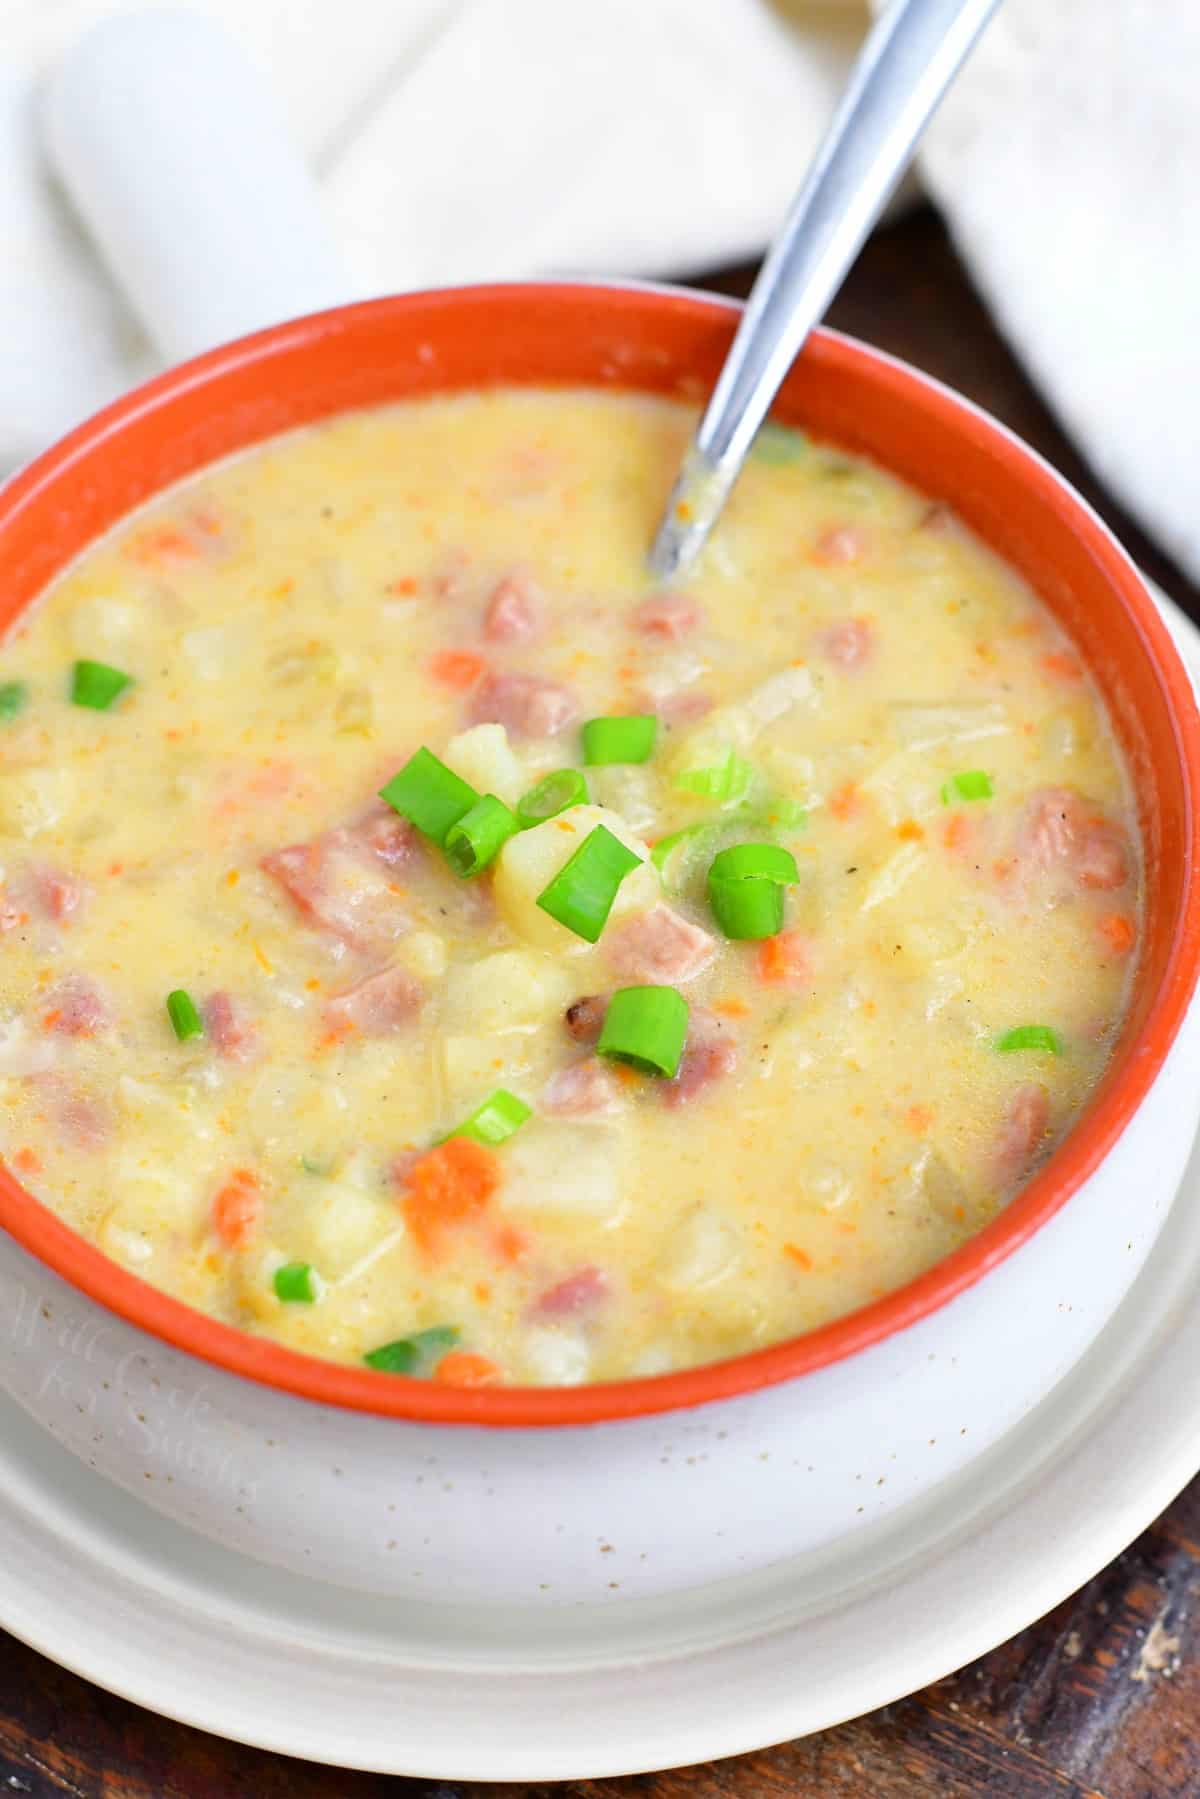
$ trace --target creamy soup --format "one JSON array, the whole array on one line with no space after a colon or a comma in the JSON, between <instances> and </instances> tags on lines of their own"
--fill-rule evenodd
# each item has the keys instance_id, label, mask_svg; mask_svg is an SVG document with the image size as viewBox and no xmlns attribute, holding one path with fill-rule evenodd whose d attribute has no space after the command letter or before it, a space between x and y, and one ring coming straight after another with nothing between
<instances>
[{"instance_id":1,"label":"creamy soup","mask_svg":"<svg viewBox=\"0 0 1200 1799\"><path fill-rule=\"evenodd\" d=\"M86 551L9 635L0 667L0 1087L4 1158L33 1192L123 1266L213 1316L316 1355L457 1384L566 1384L664 1372L769 1344L840 1316L925 1271L996 1215L1070 1125L1106 1065L1138 952L1140 863L1129 785L1096 688L1047 610L944 509L873 466L776 426L765 431L703 566L684 592L654 590L643 557L693 417L674 403L605 393L499 391L347 415L260 446L175 488Z\"/></svg>"}]
</instances>

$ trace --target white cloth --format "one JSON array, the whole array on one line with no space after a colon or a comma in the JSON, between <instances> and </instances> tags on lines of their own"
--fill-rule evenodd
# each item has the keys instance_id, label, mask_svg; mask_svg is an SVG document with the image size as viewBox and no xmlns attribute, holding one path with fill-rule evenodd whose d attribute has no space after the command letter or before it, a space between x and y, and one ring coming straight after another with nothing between
<instances>
[{"instance_id":1,"label":"white cloth","mask_svg":"<svg viewBox=\"0 0 1200 1799\"><path fill-rule=\"evenodd\" d=\"M750 257L764 247L800 177L869 15L859 0L193 0L228 31L274 87L346 260L345 296L480 278L549 273L677 275ZM1190 91L1200 59L1200 0L1006 0L922 149L919 174L945 212L974 277L1038 383L1101 475L1194 575L1200 576L1200 518L1193 502L1200 368L1194 344L1200 252L1190 246L1190 183L1200 166L1200 119ZM156 355L121 296L122 268L107 268L44 172L31 93L83 31L116 9L106 0L0 0L0 243L0 458L17 459L155 365Z\"/></svg>"}]
</instances>

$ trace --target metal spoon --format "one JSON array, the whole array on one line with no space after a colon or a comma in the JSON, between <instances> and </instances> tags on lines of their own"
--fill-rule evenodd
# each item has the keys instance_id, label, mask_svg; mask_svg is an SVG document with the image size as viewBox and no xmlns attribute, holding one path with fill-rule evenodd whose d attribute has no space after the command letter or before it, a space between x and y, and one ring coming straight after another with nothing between
<instances>
[{"instance_id":1,"label":"metal spoon","mask_svg":"<svg viewBox=\"0 0 1200 1799\"><path fill-rule=\"evenodd\" d=\"M714 392L684 459L650 552L650 571L665 583L681 579L699 553L722 510L754 438L791 363L829 303L877 217L927 123L999 0L895 0L867 37L831 125L754 286Z\"/></svg>"}]
</instances>

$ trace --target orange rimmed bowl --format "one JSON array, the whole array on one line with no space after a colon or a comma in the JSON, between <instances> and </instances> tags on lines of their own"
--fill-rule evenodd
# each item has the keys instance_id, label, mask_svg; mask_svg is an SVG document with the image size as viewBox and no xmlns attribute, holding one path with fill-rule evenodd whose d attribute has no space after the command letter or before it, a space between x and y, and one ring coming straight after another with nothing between
<instances>
[{"instance_id":1,"label":"orange rimmed bowl","mask_svg":"<svg viewBox=\"0 0 1200 1799\"><path fill-rule=\"evenodd\" d=\"M1049 467L983 413L904 365L834 333L817 333L787 378L776 411L944 499L1033 585L1075 639L1104 690L1135 779L1148 874L1145 944L1129 1018L1108 1070L1076 1128L1008 1209L968 1244L911 1284L824 1328L755 1353L670 1376L576 1389L459 1391L311 1359L215 1322L140 1281L76 1235L0 1168L0 1288L11 1323L5 1382L14 1397L94 1467L163 1511L240 1551L356 1587L466 1599L557 1601L644 1593L697 1584L820 1546L924 1494L994 1442L1079 1360L1125 1295L1173 1202L1200 1112L1187 1071L1200 1049L1200 1016L1191 1004L1200 958L1196 788L1200 733L1189 681L1143 581L1105 526ZM501 382L598 385L701 398L715 377L737 322L733 304L676 290L542 283L402 296L331 311L266 331L173 370L97 416L20 474L0 496L0 618L10 622L87 543L148 496L220 456L343 409Z\"/></svg>"}]
</instances>

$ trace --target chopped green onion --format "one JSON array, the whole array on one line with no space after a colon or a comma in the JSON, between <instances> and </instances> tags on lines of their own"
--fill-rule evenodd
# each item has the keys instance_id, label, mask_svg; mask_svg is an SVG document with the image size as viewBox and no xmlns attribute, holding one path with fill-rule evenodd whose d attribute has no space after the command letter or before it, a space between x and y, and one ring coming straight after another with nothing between
<instances>
[{"instance_id":1,"label":"chopped green onion","mask_svg":"<svg viewBox=\"0 0 1200 1799\"><path fill-rule=\"evenodd\" d=\"M640 986L616 990L609 1001L597 1047L597 1053L629 1064L645 1072L672 1077L677 1073L686 1040L689 1010L687 1002L676 989L665 986Z\"/></svg>"},{"instance_id":2,"label":"chopped green onion","mask_svg":"<svg viewBox=\"0 0 1200 1799\"><path fill-rule=\"evenodd\" d=\"M776 844L736 844L713 857L709 873L709 904L720 929L737 943L752 943L761 937L773 937L783 926L783 889L802 878L791 851Z\"/></svg>"},{"instance_id":3,"label":"chopped green onion","mask_svg":"<svg viewBox=\"0 0 1200 1799\"><path fill-rule=\"evenodd\" d=\"M166 999L166 1008L177 1039L182 1042L203 1035L203 1021L196 1005L186 990L178 989L170 992Z\"/></svg>"},{"instance_id":4,"label":"chopped green onion","mask_svg":"<svg viewBox=\"0 0 1200 1799\"><path fill-rule=\"evenodd\" d=\"M784 886L795 883L799 877L794 857L786 850L771 843L738 844L720 852L710 866L707 882L709 901L715 918L726 937L738 941L754 941L775 935L782 928L784 913Z\"/></svg>"},{"instance_id":5,"label":"chopped green onion","mask_svg":"<svg viewBox=\"0 0 1200 1799\"><path fill-rule=\"evenodd\" d=\"M368 1366L379 1371L397 1374L423 1376L431 1374L439 1361L459 1340L459 1330L452 1326L441 1326L414 1333L409 1337L392 1341L366 1354L363 1359Z\"/></svg>"},{"instance_id":6,"label":"chopped green onion","mask_svg":"<svg viewBox=\"0 0 1200 1799\"><path fill-rule=\"evenodd\" d=\"M15 680L0 684L0 718L11 719L23 711L28 701L29 689L25 681Z\"/></svg>"},{"instance_id":7,"label":"chopped green onion","mask_svg":"<svg viewBox=\"0 0 1200 1799\"><path fill-rule=\"evenodd\" d=\"M481 796L426 748L421 747L380 791L380 796L425 835L442 844L449 830L476 804Z\"/></svg>"},{"instance_id":8,"label":"chopped green onion","mask_svg":"<svg viewBox=\"0 0 1200 1799\"><path fill-rule=\"evenodd\" d=\"M754 458L773 465L786 465L802 460L807 453L808 443L804 435L797 430L773 423L767 423L761 427L754 441L751 452Z\"/></svg>"},{"instance_id":9,"label":"chopped green onion","mask_svg":"<svg viewBox=\"0 0 1200 1799\"><path fill-rule=\"evenodd\" d=\"M1006 1032L997 1041L995 1047L999 1053L1010 1053L1024 1051L1044 1052L1057 1056L1063 1053L1062 1040L1054 1029L1046 1025L1030 1024L1016 1027Z\"/></svg>"},{"instance_id":10,"label":"chopped green onion","mask_svg":"<svg viewBox=\"0 0 1200 1799\"><path fill-rule=\"evenodd\" d=\"M99 662L85 659L75 662L73 671L71 697L74 704L97 710L106 710L133 682L133 677L117 669Z\"/></svg>"},{"instance_id":11,"label":"chopped green onion","mask_svg":"<svg viewBox=\"0 0 1200 1799\"><path fill-rule=\"evenodd\" d=\"M656 741L658 720L653 714L603 717L587 720L581 728L585 764L589 766L642 763L650 758Z\"/></svg>"},{"instance_id":12,"label":"chopped green onion","mask_svg":"<svg viewBox=\"0 0 1200 1799\"><path fill-rule=\"evenodd\" d=\"M782 929L784 917L784 887L770 878L714 880L710 874L708 885L709 902L715 919L726 938L737 941L755 941L776 935Z\"/></svg>"},{"instance_id":13,"label":"chopped green onion","mask_svg":"<svg viewBox=\"0 0 1200 1799\"><path fill-rule=\"evenodd\" d=\"M794 856L788 851L774 844L762 843L744 843L725 849L714 858L709 871L710 880L722 881L742 880L762 878L777 884L794 884L799 880L799 875Z\"/></svg>"},{"instance_id":14,"label":"chopped green onion","mask_svg":"<svg viewBox=\"0 0 1200 1799\"><path fill-rule=\"evenodd\" d=\"M685 771L676 777L675 784L677 789L727 802L742 799L751 787L755 770L731 748L722 763Z\"/></svg>"},{"instance_id":15,"label":"chopped green onion","mask_svg":"<svg viewBox=\"0 0 1200 1799\"><path fill-rule=\"evenodd\" d=\"M330 1174L330 1166L327 1161L305 1154L299 1157L301 1167L310 1175L325 1177Z\"/></svg>"},{"instance_id":16,"label":"chopped green onion","mask_svg":"<svg viewBox=\"0 0 1200 1799\"><path fill-rule=\"evenodd\" d=\"M450 1137L468 1137L487 1146L497 1146L511 1136L532 1114L532 1108L506 1089L498 1088L458 1126L439 1141L445 1141Z\"/></svg>"},{"instance_id":17,"label":"chopped green onion","mask_svg":"<svg viewBox=\"0 0 1200 1799\"><path fill-rule=\"evenodd\" d=\"M653 847L651 853L651 860L660 873L664 873L670 857L678 846L703 834L716 834L720 826L711 820L706 819L684 827L660 839Z\"/></svg>"},{"instance_id":18,"label":"chopped green onion","mask_svg":"<svg viewBox=\"0 0 1200 1799\"><path fill-rule=\"evenodd\" d=\"M537 898L538 907L575 934L593 944L599 939L621 882L642 860L603 825L597 825Z\"/></svg>"},{"instance_id":19,"label":"chopped green onion","mask_svg":"<svg viewBox=\"0 0 1200 1799\"><path fill-rule=\"evenodd\" d=\"M445 854L454 872L462 878L473 878L491 863L503 845L519 828L517 817L506 804L491 794L485 794L447 832L444 843Z\"/></svg>"},{"instance_id":20,"label":"chopped green onion","mask_svg":"<svg viewBox=\"0 0 1200 1799\"><path fill-rule=\"evenodd\" d=\"M968 802L985 800L994 797L994 787L990 777L984 770L972 769L953 774L941 789L942 804L951 805L960 800Z\"/></svg>"},{"instance_id":21,"label":"chopped green onion","mask_svg":"<svg viewBox=\"0 0 1200 1799\"><path fill-rule=\"evenodd\" d=\"M779 796L756 810L752 822L783 831L793 831L805 829L808 824L808 811L803 805L787 796Z\"/></svg>"},{"instance_id":22,"label":"chopped green onion","mask_svg":"<svg viewBox=\"0 0 1200 1799\"><path fill-rule=\"evenodd\" d=\"M576 805L587 803L588 791L583 775L575 769L565 768L550 773L540 781L518 802L517 816L522 829L531 828Z\"/></svg>"},{"instance_id":23,"label":"chopped green onion","mask_svg":"<svg viewBox=\"0 0 1200 1799\"><path fill-rule=\"evenodd\" d=\"M310 1264L303 1262L293 1262L276 1269L273 1279L274 1292L281 1301L295 1303L314 1303L319 1296L320 1288L319 1278Z\"/></svg>"}]
</instances>

